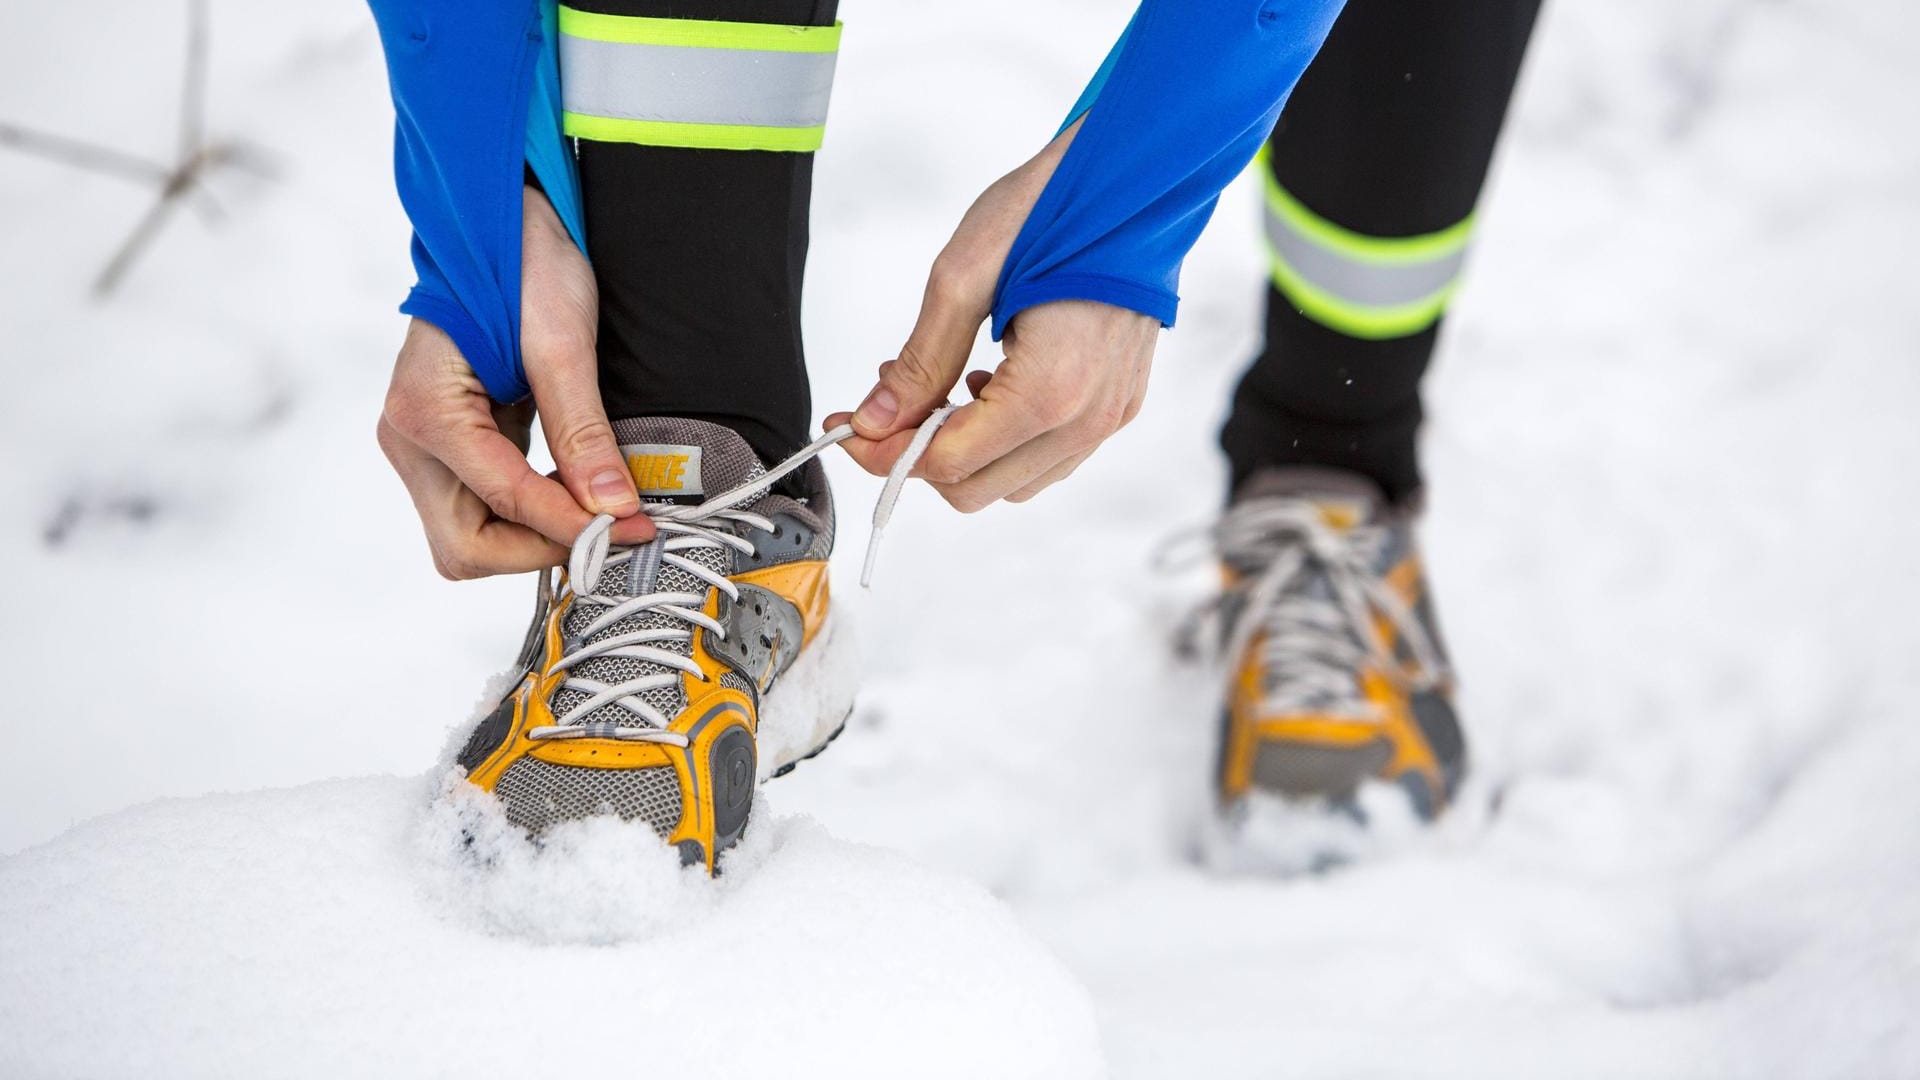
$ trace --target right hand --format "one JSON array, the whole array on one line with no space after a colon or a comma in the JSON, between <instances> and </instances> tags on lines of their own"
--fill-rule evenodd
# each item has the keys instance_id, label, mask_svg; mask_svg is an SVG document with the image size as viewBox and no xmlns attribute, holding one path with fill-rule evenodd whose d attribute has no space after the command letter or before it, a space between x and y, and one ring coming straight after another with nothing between
<instances>
[{"instance_id":1,"label":"right hand","mask_svg":"<svg viewBox=\"0 0 1920 1080\"><path fill-rule=\"evenodd\" d=\"M1036 304L1017 313L1004 336L1005 359L993 372L973 371L964 380L976 400L958 409L933 437L915 469L956 509L972 513L1000 499L1021 503L1071 474L1101 443L1134 418L1143 402L1161 323L1150 316L1107 304L1076 299ZM828 428L851 422L857 436L840 444L864 469L885 476L913 439L917 429L960 381L978 330L989 315L996 286L1013 243L1081 126L1077 120L1031 160L990 186L970 208L932 268L918 319L898 358L881 364L877 383L856 411L828 416Z\"/></svg>"},{"instance_id":2,"label":"right hand","mask_svg":"<svg viewBox=\"0 0 1920 1080\"><path fill-rule=\"evenodd\" d=\"M597 370L597 291L591 269L540 192L528 186L524 197L521 348L533 400L506 407L494 402L448 335L429 322L413 319L398 357L377 432L379 444L405 485L422 522L437 571L454 580L537 570L565 562L573 539L598 512L618 516L612 539L621 545L645 542L654 534L601 403ZM558 470L558 480L535 472L525 456L536 409Z\"/></svg>"}]
</instances>

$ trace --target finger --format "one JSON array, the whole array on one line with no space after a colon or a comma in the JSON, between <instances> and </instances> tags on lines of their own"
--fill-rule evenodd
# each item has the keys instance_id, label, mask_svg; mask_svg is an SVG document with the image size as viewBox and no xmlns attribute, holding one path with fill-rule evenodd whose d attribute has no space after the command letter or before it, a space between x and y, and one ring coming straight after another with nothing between
<instances>
[{"instance_id":1,"label":"finger","mask_svg":"<svg viewBox=\"0 0 1920 1080\"><path fill-rule=\"evenodd\" d=\"M945 262L937 261L928 282L917 321L898 357L880 365L879 380L855 412L852 422L860 436L877 440L920 423L936 408L942 405L962 373L990 301L990 287L982 294L975 275L956 273Z\"/></svg>"},{"instance_id":2,"label":"finger","mask_svg":"<svg viewBox=\"0 0 1920 1080\"><path fill-rule=\"evenodd\" d=\"M929 444L913 473L938 484L955 485L1037 437L1074 419L1083 387L1057 386L1050 369L1021 365L1010 359L992 378L980 381L977 400L955 410ZM911 438L911 432L901 432L881 440L851 440L842 444L868 471L888 471Z\"/></svg>"},{"instance_id":3,"label":"finger","mask_svg":"<svg viewBox=\"0 0 1920 1080\"><path fill-rule=\"evenodd\" d=\"M885 476L913 437L914 431L907 430L879 440L868 439L856 436L841 443L842 448L868 473ZM992 371L977 370L967 374L966 379L970 392L977 399L992 378ZM824 428L830 430L853 419L853 413L839 412L825 417Z\"/></svg>"},{"instance_id":4,"label":"finger","mask_svg":"<svg viewBox=\"0 0 1920 1080\"><path fill-rule=\"evenodd\" d=\"M495 574L531 571L559 564L567 558L567 550L528 528L500 520L445 465L392 428L383 417L379 431L379 442L401 479L419 515L437 570L450 579L467 579Z\"/></svg>"},{"instance_id":5,"label":"finger","mask_svg":"<svg viewBox=\"0 0 1920 1080\"><path fill-rule=\"evenodd\" d=\"M524 526L490 517L477 532L436 542L430 537L437 569L450 580L466 580L481 577L529 572L565 564L570 551Z\"/></svg>"},{"instance_id":6,"label":"finger","mask_svg":"<svg viewBox=\"0 0 1920 1080\"><path fill-rule=\"evenodd\" d=\"M490 423L465 421L429 430L418 442L420 448L443 464L499 517L529 527L557 543L570 544L592 518L563 485L534 471L520 451Z\"/></svg>"},{"instance_id":7,"label":"finger","mask_svg":"<svg viewBox=\"0 0 1920 1080\"><path fill-rule=\"evenodd\" d=\"M596 349L598 301L592 270L540 190L529 186L523 196L522 293L521 342L529 385L562 483L584 510L624 517L639 511L639 498L605 413L599 390Z\"/></svg>"},{"instance_id":8,"label":"finger","mask_svg":"<svg viewBox=\"0 0 1920 1080\"><path fill-rule=\"evenodd\" d=\"M1094 451L1090 449L1079 453L1056 465L1038 478L1012 493L1005 496L1005 500L1012 503L1025 503L1046 488L1058 483L1071 475Z\"/></svg>"},{"instance_id":9,"label":"finger","mask_svg":"<svg viewBox=\"0 0 1920 1080\"><path fill-rule=\"evenodd\" d=\"M1061 429L1044 434L1015 449L961 481L954 483L930 481L932 485L954 508L966 513L976 512L1036 481L1067 460L1092 449L1073 430Z\"/></svg>"},{"instance_id":10,"label":"finger","mask_svg":"<svg viewBox=\"0 0 1920 1080\"><path fill-rule=\"evenodd\" d=\"M622 546L632 546L653 540L657 535L657 530L652 518L644 513L637 513L632 516L615 521L609 535L610 543Z\"/></svg>"},{"instance_id":11,"label":"finger","mask_svg":"<svg viewBox=\"0 0 1920 1080\"><path fill-rule=\"evenodd\" d=\"M877 476L885 476L890 472L898 458L903 454L915 435L915 430L909 429L880 440L868 440L856 436L841 443L841 447L866 471ZM920 475L917 467L914 474Z\"/></svg>"},{"instance_id":12,"label":"finger","mask_svg":"<svg viewBox=\"0 0 1920 1080\"><path fill-rule=\"evenodd\" d=\"M653 518L644 513L637 513L632 516L615 521L610 532L610 542L617 545L630 546L646 542L652 539L658 534ZM553 478L555 474L550 473L548 477Z\"/></svg>"},{"instance_id":13,"label":"finger","mask_svg":"<svg viewBox=\"0 0 1920 1080\"><path fill-rule=\"evenodd\" d=\"M599 390L597 363L590 326L577 334L552 334L533 344L524 364L545 436L563 484L579 506L592 513L609 513L622 518L639 512L639 497L605 412Z\"/></svg>"},{"instance_id":14,"label":"finger","mask_svg":"<svg viewBox=\"0 0 1920 1080\"><path fill-rule=\"evenodd\" d=\"M1020 389L1008 377L999 377L982 387L982 396L955 411L935 435L917 467L920 474L939 484L958 484L1044 434L1070 422L1078 411L1078 403L1069 393L1042 386Z\"/></svg>"},{"instance_id":15,"label":"finger","mask_svg":"<svg viewBox=\"0 0 1920 1080\"><path fill-rule=\"evenodd\" d=\"M436 563L444 576L461 579L535 570L564 563L570 549L525 526L500 518L474 492L454 478L443 496L443 512L422 518L430 520L429 541L435 552ZM433 466L443 472L451 473L436 461Z\"/></svg>"}]
</instances>

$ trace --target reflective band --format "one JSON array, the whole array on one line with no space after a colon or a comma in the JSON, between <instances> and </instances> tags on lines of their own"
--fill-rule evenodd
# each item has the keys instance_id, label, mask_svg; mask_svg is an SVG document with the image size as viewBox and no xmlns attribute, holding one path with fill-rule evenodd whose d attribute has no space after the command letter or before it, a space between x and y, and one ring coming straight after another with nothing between
<instances>
[{"instance_id":1,"label":"reflective band","mask_svg":"<svg viewBox=\"0 0 1920 1080\"><path fill-rule=\"evenodd\" d=\"M1263 150L1261 162L1266 194L1265 227L1275 284L1304 314L1328 327L1351 336L1378 339L1404 336L1424 330L1440 317L1457 284L1472 227L1472 216L1440 232L1405 238L1379 238L1351 232L1313 213L1278 184L1266 164Z\"/></svg>"},{"instance_id":2,"label":"reflective band","mask_svg":"<svg viewBox=\"0 0 1920 1080\"><path fill-rule=\"evenodd\" d=\"M583 12L562 6L559 13L564 133L578 138L678 147L812 152L821 144L842 27L798 27L764 24L611 16Z\"/></svg>"}]
</instances>

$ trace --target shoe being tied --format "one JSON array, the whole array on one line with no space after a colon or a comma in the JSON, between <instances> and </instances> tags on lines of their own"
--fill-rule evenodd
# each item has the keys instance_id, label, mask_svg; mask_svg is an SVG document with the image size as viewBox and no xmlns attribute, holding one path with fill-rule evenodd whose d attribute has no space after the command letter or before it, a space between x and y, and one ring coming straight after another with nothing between
<instances>
[{"instance_id":1,"label":"shoe being tied","mask_svg":"<svg viewBox=\"0 0 1920 1080\"><path fill-rule=\"evenodd\" d=\"M1261 472L1246 481L1214 532L1227 586L1219 604L1229 677L1216 788L1223 811L1231 815L1241 804L1264 795L1355 812L1355 793L1367 780L1380 779L1403 790L1419 819L1431 820L1448 805L1466 768L1466 749L1452 702L1453 683L1434 618L1433 605L1414 540L1412 512L1388 504L1374 484L1354 473L1291 467Z\"/></svg>"},{"instance_id":2,"label":"shoe being tied","mask_svg":"<svg viewBox=\"0 0 1920 1080\"><path fill-rule=\"evenodd\" d=\"M614 428L659 535L629 549L609 546L610 517L599 517L575 542L568 567L542 575L539 603L522 653L520 682L474 730L456 759L470 782L498 797L509 821L536 835L562 821L609 813L651 825L687 862L708 868L745 830L757 782L824 748L851 711L853 684L830 614L827 560L835 538L832 500L818 454L848 433L833 432L769 472L739 435L719 425L689 419L645 418L617 422ZM877 520L882 520L900 486L891 482Z\"/></svg>"}]
</instances>

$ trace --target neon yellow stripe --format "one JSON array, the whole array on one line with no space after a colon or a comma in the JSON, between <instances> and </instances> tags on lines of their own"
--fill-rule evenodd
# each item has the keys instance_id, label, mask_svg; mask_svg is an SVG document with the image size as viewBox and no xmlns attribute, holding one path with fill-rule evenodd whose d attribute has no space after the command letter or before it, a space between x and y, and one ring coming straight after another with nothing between
<instances>
[{"instance_id":1,"label":"neon yellow stripe","mask_svg":"<svg viewBox=\"0 0 1920 1080\"><path fill-rule=\"evenodd\" d=\"M1428 261L1457 253L1465 248L1470 238L1475 218L1474 213L1452 226L1436 232L1403 238L1386 238L1369 236L1348 230L1316 214L1283 188L1274 177L1268 161L1268 149L1263 145L1257 157L1264 184L1266 203L1270 211L1284 220L1291 228L1329 250L1354 260L1384 264L1393 264Z\"/></svg>"},{"instance_id":2,"label":"neon yellow stripe","mask_svg":"<svg viewBox=\"0 0 1920 1080\"><path fill-rule=\"evenodd\" d=\"M566 135L599 142L618 142L680 148L811 152L819 149L823 141L824 125L808 127L776 127L690 123L613 118L566 112L563 116L563 130Z\"/></svg>"},{"instance_id":3,"label":"neon yellow stripe","mask_svg":"<svg viewBox=\"0 0 1920 1080\"><path fill-rule=\"evenodd\" d=\"M1374 307L1352 303L1318 288L1303 278L1268 244L1274 284L1296 307L1313 320L1341 333L1367 340L1381 340L1407 336L1425 329L1440 317L1458 284L1451 283L1427 297L1409 303L1387 307Z\"/></svg>"},{"instance_id":4,"label":"neon yellow stripe","mask_svg":"<svg viewBox=\"0 0 1920 1080\"><path fill-rule=\"evenodd\" d=\"M829 27L806 27L720 21L619 16L580 11L562 5L558 9L558 27L562 35L613 43L805 53L836 53L839 47L843 24L837 22Z\"/></svg>"}]
</instances>

